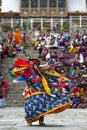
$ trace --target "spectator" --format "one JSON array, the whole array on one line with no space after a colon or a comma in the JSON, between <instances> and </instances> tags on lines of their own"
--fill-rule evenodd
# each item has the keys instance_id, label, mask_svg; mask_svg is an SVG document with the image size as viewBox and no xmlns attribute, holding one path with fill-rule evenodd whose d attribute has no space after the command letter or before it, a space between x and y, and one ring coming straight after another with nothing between
<instances>
[{"instance_id":1,"label":"spectator","mask_svg":"<svg viewBox=\"0 0 87 130\"><path fill-rule=\"evenodd\" d=\"M43 45L42 48L41 56L42 60L46 60L46 56L48 52L47 48Z\"/></svg>"},{"instance_id":2,"label":"spectator","mask_svg":"<svg viewBox=\"0 0 87 130\"><path fill-rule=\"evenodd\" d=\"M21 47L21 34L18 28L17 28L14 36L14 40L19 47Z\"/></svg>"},{"instance_id":3,"label":"spectator","mask_svg":"<svg viewBox=\"0 0 87 130\"><path fill-rule=\"evenodd\" d=\"M82 86L80 89L80 95L83 95L84 97L85 93L84 88Z\"/></svg>"},{"instance_id":4,"label":"spectator","mask_svg":"<svg viewBox=\"0 0 87 130\"><path fill-rule=\"evenodd\" d=\"M27 36L25 32L24 32L22 36L23 45L24 49L26 45Z\"/></svg>"},{"instance_id":5,"label":"spectator","mask_svg":"<svg viewBox=\"0 0 87 130\"><path fill-rule=\"evenodd\" d=\"M79 87L76 86L73 88L72 89L71 91L72 95L80 95L80 91Z\"/></svg>"},{"instance_id":6,"label":"spectator","mask_svg":"<svg viewBox=\"0 0 87 130\"><path fill-rule=\"evenodd\" d=\"M57 62L58 60L58 55L57 51L53 51L55 52L51 54L51 58L56 60Z\"/></svg>"},{"instance_id":7,"label":"spectator","mask_svg":"<svg viewBox=\"0 0 87 130\"><path fill-rule=\"evenodd\" d=\"M2 44L0 42L0 59L2 63L3 53Z\"/></svg>"},{"instance_id":8,"label":"spectator","mask_svg":"<svg viewBox=\"0 0 87 130\"><path fill-rule=\"evenodd\" d=\"M75 57L76 62L80 63L78 64L83 64L84 62L84 58L82 54L83 53L78 52L76 56Z\"/></svg>"},{"instance_id":9,"label":"spectator","mask_svg":"<svg viewBox=\"0 0 87 130\"><path fill-rule=\"evenodd\" d=\"M8 83L3 77L2 82L3 86L5 90L6 95L7 93L9 88Z\"/></svg>"},{"instance_id":10,"label":"spectator","mask_svg":"<svg viewBox=\"0 0 87 130\"><path fill-rule=\"evenodd\" d=\"M74 54L78 52L79 50L75 42L71 47L70 49L70 53L73 53Z\"/></svg>"},{"instance_id":11,"label":"spectator","mask_svg":"<svg viewBox=\"0 0 87 130\"><path fill-rule=\"evenodd\" d=\"M5 89L3 85L3 76L1 76L0 79L0 107L6 107L6 101L5 103L6 94Z\"/></svg>"},{"instance_id":12,"label":"spectator","mask_svg":"<svg viewBox=\"0 0 87 130\"><path fill-rule=\"evenodd\" d=\"M77 96L75 94L73 97L73 108L77 108L79 103L79 100Z\"/></svg>"},{"instance_id":13,"label":"spectator","mask_svg":"<svg viewBox=\"0 0 87 130\"><path fill-rule=\"evenodd\" d=\"M75 40L80 41L81 39L81 35L79 30L77 30L75 36Z\"/></svg>"},{"instance_id":14,"label":"spectator","mask_svg":"<svg viewBox=\"0 0 87 130\"><path fill-rule=\"evenodd\" d=\"M12 29L9 30L11 31L9 31L7 36L8 38L8 43L12 43L14 38L14 33Z\"/></svg>"}]
</instances>

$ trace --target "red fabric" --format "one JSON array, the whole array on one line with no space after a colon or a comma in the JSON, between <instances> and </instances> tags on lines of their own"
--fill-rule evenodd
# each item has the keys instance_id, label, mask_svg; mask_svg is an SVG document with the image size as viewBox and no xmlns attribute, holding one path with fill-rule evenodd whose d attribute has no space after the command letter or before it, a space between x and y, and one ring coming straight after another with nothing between
<instances>
[{"instance_id":1,"label":"red fabric","mask_svg":"<svg viewBox=\"0 0 87 130\"><path fill-rule=\"evenodd\" d=\"M7 56L8 52L8 48L9 50L8 46L4 46L6 47L3 47L3 54L6 54Z\"/></svg>"},{"instance_id":2,"label":"red fabric","mask_svg":"<svg viewBox=\"0 0 87 130\"><path fill-rule=\"evenodd\" d=\"M30 95L31 95L31 94L36 92L37 91L32 88L30 89L25 90L25 96Z\"/></svg>"},{"instance_id":3,"label":"red fabric","mask_svg":"<svg viewBox=\"0 0 87 130\"><path fill-rule=\"evenodd\" d=\"M1 89L0 87L0 97L5 98L6 96L6 92L3 86Z\"/></svg>"},{"instance_id":4,"label":"red fabric","mask_svg":"<svg viewBox=\"0 0 87 130\"><path fill-rule=\"evenodd\" d=\"M22 38L24 41L25 41L27 37L25 36L27 35L23 35Z\"/></svg>"},{"instance_id":5,"label":"red fabric","mask_svg":"<svg viewBox=\"0 0 87 130\"><path fill-rule=\"evenodd\" d=\"M14 66L18 66L22 67L26 66L30 66L32 65L28 63L30 62L27 62L20 58L18 58L16 62L15 61Z\"/></svg>"},{"instance_id":6,"label":"red fabric","mask_svg":"<svg viewBox=\"0 0 87 130\"><path fill-rule=\"evenodd\" d=\"M71 93L72 91L72 94L79 94L80 92L80 90L78 89L72 89Z\"/></svg>"},{"instance_id":7,"label":"red fabric","mask_svg":"<svg viewBox=\"0 0 87 130\"><path fill-rule=\"evenodd\" d=\"M40 65L40 61L36 59L30 59L28 63L31 63L32 61L32 65L35 65L39 66Z\"/></svg>"},{"instance_id":8,"label":"red fabric","mask_svg":"<svg viewBox=\"0 0 87 130\"><path fill-rule=\"evenodd\" d=\"M24 77L27 78L32 74L33 74L33 70L31 68L30 70L26 70L24 73Z\"/></svg>"},{"instance_id":9,"label":"red fabric","mask_svg":"<svg viewBox=\"0 0 87 130\"><path fill-rule=\"evenodd\" d=\"M71 79L72 77L73 79L78 77L78 75L71 75Z\"/></svg>"},{"instance_id":10,"label":"red fabric","mask_svg":"<svg viewBox=\"0 0 87 130\"><path fill-rule=\"evenodd\" d=\"M58 83L60 84L55 84L55 87L66 87L67 86L66 83Z\"/></svg>"},{"instance_id":11,"label":"red fabric","mask_svg":"<svg viewBox=\"0 0 87 130\"><path fill-rule=\"evenodd\" d=\"M5 80L3 83L5 90L7 91L9 87L8 86L8 82Z\"/></svg>"}]
</instances>

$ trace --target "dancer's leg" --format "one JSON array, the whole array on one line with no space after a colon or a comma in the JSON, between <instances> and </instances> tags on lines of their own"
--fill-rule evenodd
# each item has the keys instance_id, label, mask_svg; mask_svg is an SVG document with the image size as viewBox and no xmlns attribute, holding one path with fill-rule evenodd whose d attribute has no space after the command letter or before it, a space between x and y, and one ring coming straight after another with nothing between
<instances>
[{"instance_id":1,"label":"dancer's leg","mask_svg":"<svg viewBox=\"0 0 87 130\"><path fill-rule=\"evenodd\" d=\"M40 126L44 126L45 125L44 120L44 116L41 116L39 119L39 124Z\"/></svg>"}]
</instances>

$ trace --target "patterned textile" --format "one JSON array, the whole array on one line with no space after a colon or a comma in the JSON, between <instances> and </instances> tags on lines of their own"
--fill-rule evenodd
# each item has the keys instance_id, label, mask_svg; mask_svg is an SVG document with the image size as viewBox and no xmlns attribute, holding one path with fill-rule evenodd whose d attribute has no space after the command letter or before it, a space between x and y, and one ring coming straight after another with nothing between
<instances>
[{"instance_id":1,"label":"patterned textile","mask_svg":"<svg viewBox=\"0 0 87 130\"><path fill-rule=\"evenodd\" d=\"M26 116L25 114L25 119L29 121L30 120L32 122L36 120L35 118L39 119L37 118L39 117L46 114L55 113L55 109L56 111L59 107L65 105L63 104L67 104L70 103L70 99L67 97L65 96L67 95L62 95L58 92L56 92L52 95L49 95L45 93L43 94L38 95L34 95L26 99L25 104L25 110Z\"/></svg>"}]
</instances>

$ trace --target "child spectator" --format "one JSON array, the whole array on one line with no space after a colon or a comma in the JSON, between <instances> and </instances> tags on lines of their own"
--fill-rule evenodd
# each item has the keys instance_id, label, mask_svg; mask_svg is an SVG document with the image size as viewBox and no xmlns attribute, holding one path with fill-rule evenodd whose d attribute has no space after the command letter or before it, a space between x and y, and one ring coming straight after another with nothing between
<instances>
[{"instance_id":1,"label":"child spectator","mask_svg":"<svg viewBox=\"0 0 87 130\"><path fill-rule=\"evenodd\" d=\"M26 41L27 37L25 32L24 32L22 37L23 45L24 49L26 45Z\"/></svg>"}]
</instances>

